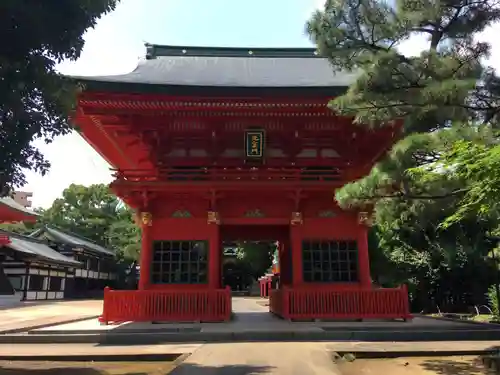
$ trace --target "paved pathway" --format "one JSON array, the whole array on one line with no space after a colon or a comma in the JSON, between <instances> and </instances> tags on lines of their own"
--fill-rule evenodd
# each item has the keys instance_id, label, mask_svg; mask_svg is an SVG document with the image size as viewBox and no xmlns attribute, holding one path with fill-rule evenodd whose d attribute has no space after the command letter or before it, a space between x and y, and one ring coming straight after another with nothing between
<instances>
[{"instance_id":1,"label":"paved pathway","mask_svg":"<svg viewBox=\"0 0 500 375\"><path fill-rule=\"evenodd\" d=\"M334 375L339 374L337 367L333 362L329 353L324 343L235 343L231 344L207 344L197 350L169 374L171 375L253 375L262 374L285 375Z\"/></svg>"},{"instance_id":2,"label":"paved pathway","mask_svg":"<svg viewBox=\"0 0 500 375\"><path fill-rule=\"evenodd\" d=\"M270 349L279 348L289 349L294 346L301 348L310 348L314 346L328 352L377 352L381 353L386 352L447 352L454 351L458 353L462 352L483 351L493 348L500 348L500 341L464 341L414 342L346 342L339 341L335 342L308 342L288 343L278 342L274 343L266 342L253 343L209 344L194 343L178 344L138 345L129 345L117 346L93 344L0 344L0 355L17 356L21 357L25 356L70 355L84 355L107 354L124 355L147 354L179 354L192 353L206 347L222 347L226 345L237 347L240 352L237 357L245 350L253 347Z\"/></svg>"},{"instance_id":3,"label":"paved pathway","mask_svg":"<svg viewBox=\"0 0 500 375\"><path fill-rule=\"evenodd\" d=\"M12 308L0 309L0 334L5 332L31 329L33 327L54 324L61 324L72 321L91 318L99 316L102 311L102 300L79 300L77 301L60 301L37 303L27 303Z\"/></svg>"}]
</instances>

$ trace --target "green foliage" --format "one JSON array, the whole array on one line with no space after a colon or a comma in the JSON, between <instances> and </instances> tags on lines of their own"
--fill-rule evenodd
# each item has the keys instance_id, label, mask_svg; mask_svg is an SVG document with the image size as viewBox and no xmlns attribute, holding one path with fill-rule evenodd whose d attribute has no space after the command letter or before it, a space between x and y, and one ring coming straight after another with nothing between
<instances>
[{"instance_id":1,"label":"green foliage","mask_svg":"<svg viewBox=\"0 0 500 375\"><path fill-rule=\"evenodd\" d=\"M10 223L0 224L0 229L15 233L17 233L23 235L27 235L31 233L35 228L36 230L36 224L29 223L25 223L19 222L21 223Z\"/></svg>"},{"instance_id":2,"label":"green foliage","mask_svg":"<svg viewBox=\"0 0 500 375\"><path fill-rule=\"evenodd\" d=\"M117 0L83 0L61 1L52 0L34 1L3 0L0 9L0 39L5 43L0 52L0 138L0 196L7 193L13 187L25 184L24 170L31 169L44 174L49 169L49 164L31 142L35 139L42 138L49 143L55 136L70 132L67 116L74 102L75 87L56 72L55 65L65 59L76 60L80 55L84 44L83 35L87 29L94 27L98 19L115 8Z\"/></svg>"},{"instance_id":3,"label":"green foliage","mask_svg":"<svg viewBox=\"0 0 500 375\"><path fill-rule=\"evenodd\" d=\"M275 243L246 241L238 244L237 255L238 262L245 264L252 277L256 279L268 271L271 265L274 252L276 248Z\"/></svg>"},{"instance_id":4,"label":"green foliage","mask_svg":"<svg viewBox=\"0 0 500 375\"><path fill-rule=\"evenodd\" d=\"M479 219L488 220L492 220L496 222L500 219L499 214L500 180L500 146L496 144L474 142L463 140L455 143L452 146L447 152L443 154L442 160L444 167L450 170L456 176L462 180L466 181L467 189L466 193L460 201L456 212L448 218L444 224L447 225L460 221L467 217L472 217L477 215Z\"/></svg>"},{"instance_id":5,"label":"green foliage","mask_svg":"<svg viewBox=\"0 0 500 375\"><path fill-rule=\"evenodd\" d=\"M100 184L85 186L72 184L64 190L61 198L55 200L50 208L44 212L40 222L59 227L94 241L108 247L116 249L118 257L137 261L140 247L140 232L133 220L132 213L109 189L108 185Z\"/></svg>"},{"instance_id":6,"label":"green foliage","mask_svg":"<svg viewBox=\"0 0 500 375\"><path fill-rule=\"evenodd\" d=\"M500 84L492 69L482 64L489 52L489 45L478 41L477 34L500 19L500 5L490 0L471 2L463 0L443 1L428 0L420 1L398 0L394 3L371 0L327 0L324 10L316 12L307 25L307 30L321 54L329 59L334 69L348 70L357 73L357 79L347 92L331 101L330 107L340 115L354 117L356 122L371 128L392 127L402 121L400 137L391 149L375 165L367 176L336 191L336 199L343 208L374 208L376 244L370 248L374 255L373 274L384 283L408 282L415 307L428 306L432 302L441 306L450 302L466 305L475 303L473 296L484 296L495 272L487 253L492 249L485 233L499 231L497 199L500 187L497 138ZM428 37L427 47L411 56L403 55L399 46L417 35Z\"/></svg>"},{"instance_id":7,"label":"green foliage","mask_svg":"<svg viewBox=\"0 0 500 375\"><path fill-rule=\"evenodd\" d=\"M493 284L488 290L488 296L489 304L495 318L500 318L499 311L499 302L497 296L496 288Z\"/></svg>"},{"instance_id":8,"label":"green foliage","mask_svg":"<svg viewBox=\"0 0 500 375\"><path fill-rule=\"evenodd\" d=\"M491 70L482 66L481 61L488 54L489 46L476 40L475 35L500 18L500 11L496 2L485 0L472 3L467 1L419 1L398 0L395 6L372 0L328 0L323 11L318 11L308 23L307 30L321 53L329 58L334 68L357 71L358 78L345 94L334 99L329 105L341 115L353 116L357 122L371 127L392 126L399 119L404 119L403 133L400 140L385 159L379 162L368 176L337 191L337 198L342 206L357 206L391 198L420 199L438 199L449 194L454 195L464 187L463 182L434 175L434 181L425 181L407 171L439 160L441 153L451 145L450 140L474 136L475 122L495 119L498 105L498 81ZM429 36L428 47L412 58L401 54L398 49L401 44L417 34Z\"/></svg>"}]
</instances>

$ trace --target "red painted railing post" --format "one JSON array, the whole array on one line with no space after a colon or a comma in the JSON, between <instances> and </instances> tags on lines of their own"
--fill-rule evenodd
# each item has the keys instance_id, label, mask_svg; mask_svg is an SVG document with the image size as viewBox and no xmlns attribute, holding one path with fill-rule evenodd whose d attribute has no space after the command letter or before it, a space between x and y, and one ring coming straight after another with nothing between
<instances>
[{"instance_id":1,"label":"red painted railing post","mask_svg":"<svg viewBox=\"0 0 500 375\"><path fill-rule=\"evenodd\" d=\"M232 307L231 290L228 284L227 286L226 284L225 293L226 299L225 297L226 303L226 315L225 320L228 321L231 319L232 313Z\"/></svg>"},{"instance_id":2,"label":"red painted railing post","mask_svg":"<svg viewBox=\"0 0 500 375\"><path fill-rule=\"evenodd\" d=\"M409 300L408 289L406 284L402 284L401 289L401 297L403 301L404 315L404 319L410 319L411 317L409 305Z\"/></svg>"},{"instance_id":3,"label":"red painted railing post","mask_svg":"<svg viewBox=\"0 0 500 375\"><path fill-rule=\"evenodd\" d=\"M103 307L103 311L101 316L98 319L101 324L106 325L109 323L109 318L108 320L109 314L110 304L109 295L110 289L107 285L104 289Z\"/></svg>"},{"instance_id":4,"label":"red painted railing post","mask_svg":"<svg viewBox=\"0 0 500 375\"><path fill-rule=\"evenodd\" d=\"M290 292L287 288L283 288L282 301L281 306L282 304L281 311L282 309L281 314L284 319L291 319L290 302Z\"/></svg>"}]
</instances>

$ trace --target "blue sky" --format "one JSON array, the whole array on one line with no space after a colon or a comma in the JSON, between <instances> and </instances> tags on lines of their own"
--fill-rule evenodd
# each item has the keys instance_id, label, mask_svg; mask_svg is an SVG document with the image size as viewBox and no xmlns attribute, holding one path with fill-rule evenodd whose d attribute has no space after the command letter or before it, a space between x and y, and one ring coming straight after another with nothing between
<instances>
[{"instance_id":1,"label":"blue sky","mask_svg":"<svg viewBox=\"0 0 500 375\"><path fill-rule=\"evenodd\" d=\"M138 61L145 54L144 43L196 46L275 47L304 47L312 46L304 32L305 23L313 11L323 5L324 0L254 0L250 1L234 0L122 0L115 11L102 18L94 29L85 34L86 43L81 58L75 62L60 63L59 69L62 73L80 75L97 75L126 73L134 69ZM28 184L20 190L33 192L33 207L47 207L72 183L82 184L107 183L111 181L109 167L93 149L75 133L67 136L57 138L52 144L46 145L42 142L35 142L52 165L50 172L44 177L31 172L27 174ZM422 41L412 40L403 47L410 54L421 46ZM500 48L493 50L492 62L494 66L500 66ZM494 40L500 28L493 28L485 33L485 39Z\"/></svg>"}]
</instances>

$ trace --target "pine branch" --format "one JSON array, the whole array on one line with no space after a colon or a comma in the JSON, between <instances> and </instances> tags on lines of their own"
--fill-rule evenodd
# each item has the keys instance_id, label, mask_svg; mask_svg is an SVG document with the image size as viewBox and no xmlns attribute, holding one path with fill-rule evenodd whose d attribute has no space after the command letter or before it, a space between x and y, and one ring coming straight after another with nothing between
<instances>
[{"instance_id":1,"label":"pine branch","mask_svg":"<svg viewBox=\"0 0 500 375\"><path fill-rule=\"evenodd\" d=\"M400 192L402 191L392 194L375 194L369 197L367 196L363 196L356 198L359 200L389 199L395 199L418 200L439 200L453 197L468 192L470 189L458 189L445 194L427 195L416 195L408 193Z\"/></svg>"}]
</instances>

